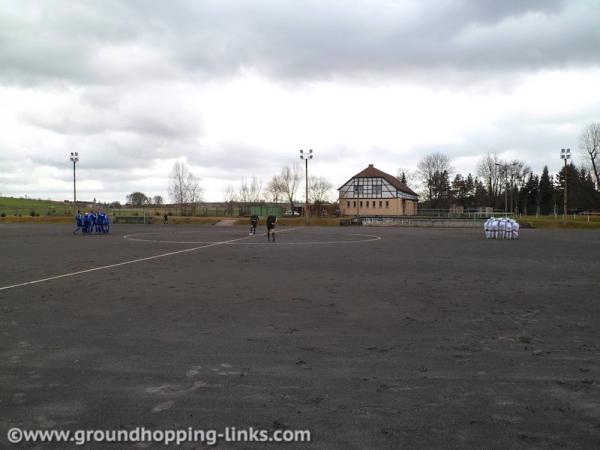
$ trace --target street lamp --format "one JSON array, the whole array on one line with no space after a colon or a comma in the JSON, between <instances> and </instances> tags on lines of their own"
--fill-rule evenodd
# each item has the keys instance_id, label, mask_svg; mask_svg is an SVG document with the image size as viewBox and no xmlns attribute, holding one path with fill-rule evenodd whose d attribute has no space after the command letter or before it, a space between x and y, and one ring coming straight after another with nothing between
<instances>
[{"instance_id":1,"label":"street lamp","mask_svg":"<svg viewBox=\"0 0 600 450\"><path fill-rule=\"evenodd\" d=\"M567 160L571 158L570 148L564 149L564 147L561 151L560 156L564 161L564 184L565 182L564 191L564 205L563 222L567 223L566 222L567 210L567 174L568 170L567 169Z\"/></svg>"},{"instance_id":2,"label":"street lamp","mask_svg":"<svg viewBox=\"0 0 600 450\"><path fill-rule=\"evenodd\" d=\"M75 215L77 206L76 205L76 164L79 160L78 152L71 152L70 155L70 159L73 163L73 212Z\"/></svg>"},{"instance_id":3,"label":"street lamp","mask_svg":"<svg viewBox=\"0 0 600 450\"><path fill-rule=\"evenodd\" d=\"M308 160L313 158L313 150L311 149L305 153L304 150L300 150L300 159L305 161L305 175L306 179L305 188L305 207L304 209L305 223L308 224L308 189L309 185L308 176Z\"/></svg>"}]
</instances>

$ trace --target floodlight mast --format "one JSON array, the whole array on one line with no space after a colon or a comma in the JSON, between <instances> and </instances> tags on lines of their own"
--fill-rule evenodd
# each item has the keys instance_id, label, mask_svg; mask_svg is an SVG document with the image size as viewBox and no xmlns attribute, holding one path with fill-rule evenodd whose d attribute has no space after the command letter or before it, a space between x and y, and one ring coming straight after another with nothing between
<instances>
[{"instance_id":1,"label":"floodlight mast","mask_svg":"<svg viewBox=\"0 0 600 450\"><path fill-rule=\"evenodd\" d=\"M304 213L305 223L307 226L309 217L308 214L308 189L309 185L308 176L308 160L313 158L313 150L311 149L307 152L301 149L300 152L300 159L305 161L305 202Z\"/></svg>"},{"instance_id":2,"label":"floodlight mast","mask_svg":"<svg viewBox=\"0 0 600 450\"><path fill-rule=\"evenodd\" d=\"M570 148L564 149L563 147L560 154L561 159L564 160L564 184L565 182L564 191L564 204L563 219L563 223L566 223L567 212L567 208L568 194L567 196L568 176L567 162L571 157Z\"/></svg>"},{"instance_id":3,"label":"floodlight mast","mask_svg":"<svg viewBox=\"0 0 600 450\"><path fill-rule=\"evenodd\" d=\"M78 152L71 152L70 155L70 159L73 163L73 212L75 215L77 206L76 203L76 164L79 160Z\"/></svg>"}]
</instances>

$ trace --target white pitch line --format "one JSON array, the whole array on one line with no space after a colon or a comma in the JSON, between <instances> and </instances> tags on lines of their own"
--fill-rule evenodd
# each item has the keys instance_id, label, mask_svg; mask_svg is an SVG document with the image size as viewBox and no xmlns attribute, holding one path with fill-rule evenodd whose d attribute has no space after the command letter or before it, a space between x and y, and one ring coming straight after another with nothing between
<instances>
[{"instance_id":1,"label":"white pitch line","mask_svg":"<svg viewBox=\"0 0 600 450\"><path fill-rule=\"evenodd\" d=\"M353 236L360 236L369 237L366 239L346 240L328 241L311 241L289 242L282 242L276 241L275 243L261 242L245 242L233 243L230 245L263 245L267 246L272 245L319 245L342 244L346 244L361 243L372 242L383 239L379 236L373 235L361 235L353 234Z\"/></svg>"},{"instance_id":2,"label":"white pitch line","mask_svg":"<svg viewBox=\"0 0 600 450\"><path fill-rule=\"evenodd\" d=\"M381 237L376 235L360 234L353 234L352 232L351 236L355 236L367 238L367 239L344 240L328 241L316 241L284 242L275 241L274 243L264 242L230 242L225 245L303 245L326 244L362 243L375 241L377 240L381 240ZM133 236L140 236L145 235L156 234L158 233L141 233L139 234L133 234L124 236L125 239L133 241L142 242L164 243L177 244L207 244L212 242L210 241L178 241L164 240L144 239ZM266 237L266 233L261 235ZM284 230L280 232L287 231L288 230Z\"/></svg>"},{"instance_id":3,"label":"white pitch line","mask_svg":"<svg viewBox=\"0 0 600 450\"><path fill-rule=\"evenodd\" d=\"M181 250L151 256L98 267L60 275L45 278L27 282L6 286L0 287L0 291L11 289L54 280L83 274L117 267L161 258L189 252L205 248L212 247L242 240L249 239L255 236L255 235L224 241L216 242L209 244ZM296 227L280 231L280 232L291 231L303 227Z\"/></svg>"}]
</instances>

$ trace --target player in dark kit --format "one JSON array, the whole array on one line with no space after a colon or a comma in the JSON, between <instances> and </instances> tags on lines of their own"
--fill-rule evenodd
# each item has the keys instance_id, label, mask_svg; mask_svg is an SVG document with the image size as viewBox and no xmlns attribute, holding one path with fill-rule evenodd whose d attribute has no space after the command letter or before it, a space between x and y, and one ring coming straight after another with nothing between
<instances>
[{"instance_id":1,"label":"player in dark kit","mask_svg":"<svg viewBox=\"0 0 600 450\"><path fill-rule=\"evenodd\" d=\"M271 240L271 234L272 236L272 240L275 241L275 234L274 230L277 219L275 215L269 215L267 218L267 232L268 240Z\"/></svg>"},{"instance_id":2,"label":"player in dark kit","mask_svg":"<svg viewBox=\"0 0 600 450\"><path fill-rule=\"evenodd\" d=\"M73 234L76 234L80 229L83 233L83 216L80 211L78 211L76 217L76 227L73 232Z\"/></svg>"},{"instance_id":3,"label":"player in dark kit","mask_svg":"<svg viewBox=\"0 0 600 450\"><path fill-rule=\"evenodd\" d=\"M250 219L251 224L250 233L248 234L253 235L257 234L256 233L256 229L258 222L259 218L258 215L252 215Z\"/></svg>"}]
</instances>

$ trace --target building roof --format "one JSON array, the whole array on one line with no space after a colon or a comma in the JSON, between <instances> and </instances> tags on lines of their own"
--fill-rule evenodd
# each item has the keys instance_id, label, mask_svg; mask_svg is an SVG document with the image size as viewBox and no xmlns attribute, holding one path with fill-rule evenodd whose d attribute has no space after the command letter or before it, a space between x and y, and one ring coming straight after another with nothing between
<instances>
[{"instance_id":1,"label":"building roof","mask_svg":"<svg viewBox=\"0 0 600 450\"><path fill-rule=\"evenodd\" d=\"M417 194L409 188L406 184L402 183L399 179L376 168L370 163L369 166L363 170L352 177L351 179L356 178L365 178L380 177L384 179L393 186L393 187L402 192L417 196Z\"/></svg>"}]
</instances>

